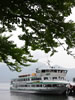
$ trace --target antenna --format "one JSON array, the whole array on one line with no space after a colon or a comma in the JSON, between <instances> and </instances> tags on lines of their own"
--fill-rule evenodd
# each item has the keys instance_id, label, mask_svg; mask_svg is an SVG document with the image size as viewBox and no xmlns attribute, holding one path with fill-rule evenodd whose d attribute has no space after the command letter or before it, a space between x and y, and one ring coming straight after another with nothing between
<instances>
[{"instance_id":1,"label":"antenna","mask_svg":"<svg viewBox=\"0 0 75 100\"><path fill-rule=\"evenodd\" d=\"M51 66L50 62L52 61L48 60L47 63L49 66L50 68Z\"/></svg>"}]
</instances>

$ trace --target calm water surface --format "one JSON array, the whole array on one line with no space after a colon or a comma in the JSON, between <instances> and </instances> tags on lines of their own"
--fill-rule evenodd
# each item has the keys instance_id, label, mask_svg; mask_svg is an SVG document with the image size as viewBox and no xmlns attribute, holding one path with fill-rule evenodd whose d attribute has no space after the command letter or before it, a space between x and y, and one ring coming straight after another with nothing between
<instances>
[{"instance_id":1,"label":"calm water surface","mask_svg":"<svg viewBox=\"0 0 75 100\"><path fill-rule=\"evenodd\" d=\"M9 86L10 88L10 84L6 83L0 83L0 100L75 100L75 96L69 96L55 95L37 95L31 94L17 93L10 93Z\"/></svg>"}]
</instances>

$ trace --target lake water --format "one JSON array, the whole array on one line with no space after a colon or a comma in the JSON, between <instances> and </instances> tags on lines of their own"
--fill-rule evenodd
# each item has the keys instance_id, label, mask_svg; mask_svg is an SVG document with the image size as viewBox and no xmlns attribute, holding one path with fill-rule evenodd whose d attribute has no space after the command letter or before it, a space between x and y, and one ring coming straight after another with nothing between
<instances>
[{"instance_id":1,"label":"lake water","mask_svg":"<svg viewBox=\"0 0 75 100\"><path fill-rule=\"evenodd\" d=\"M9 87L10 89L10 84L6 83L0 83L0 100L75 100L75 96L71 96L57 95L38 95L32 94L18 93L11 93Z\"/></svg>"}]
</instances>

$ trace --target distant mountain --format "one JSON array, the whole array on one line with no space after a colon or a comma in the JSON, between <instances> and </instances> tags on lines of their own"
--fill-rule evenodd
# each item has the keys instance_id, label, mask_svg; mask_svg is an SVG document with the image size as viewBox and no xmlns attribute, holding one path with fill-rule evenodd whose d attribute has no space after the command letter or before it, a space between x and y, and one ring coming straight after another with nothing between
<instances>
[{"instance_id":1,"label":"distant mountain","mask_svg":"<svg viewBox=\"0 0 75 100\"><path fill-rule=\"evenodd\" d=\"M47 68L48 66L43 63L39 62L35 63L30 65L32 66L27 67L23 67L22 72L18 72L14 71L13 72L9 70L9 68L4 64L0 63L0 82L10 82L10 80L17 77L22 74L27 74L34 73L37 67L38 68ZM72 81L75 76L75 68L71 68L73 69L68 69L68 72L66 76L67 80Z\"/></svg>"},{"instance_id":2,"label":"distant mountain","mask_svg":"<svg viewBox=\"0 0 75 100\"><path fill-rule=\"evenodd\" d=\"M75 68L69 68L66 76L66 79L70 81L73 81L73 78L75 78Z\"/></svg>"},{"instance_id":3,"label":"distant mountain","mask_svg":"<svg viewBox=\"0 0 75 100\"><path fill-rule=\"evenodd\" d=\"M35 63L33 64L32 62L31 66L27 67L23 67L22 70L22 72L10 71L9 69L5 64L1 63L0 64L0 82L10 82L10 80L17 77L22 74L29 74L35 72L36 68L42 67L46 67L46 65L42 63L38 62L40 63ZM47 67L48 67L48 66L47 65Z\"/></svg>"},{"instance_id":4,"label":"distant mountain","mask_svg":"<svg viewBox=\"0 0 75 100\"><path fill-rule=\"evenodd\" d=\"M10 78L15 78L13 77L17 76L17 74L19 73L10 71L8 67L4 64L0 64L0 82L8 82L12 79Z\"/></svg>"}]
</instances>

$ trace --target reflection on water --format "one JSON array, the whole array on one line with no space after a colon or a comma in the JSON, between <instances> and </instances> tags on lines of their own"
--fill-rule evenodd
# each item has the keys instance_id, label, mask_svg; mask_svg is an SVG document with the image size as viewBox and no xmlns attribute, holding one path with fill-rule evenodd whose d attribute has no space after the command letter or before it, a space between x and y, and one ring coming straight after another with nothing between
<instances>
[{"instance_id":1,"label":"reflection on water","mask_svg":"<svg viewBox=\"0 0 75 100\"><path fill-rule=\"evenodd\" d=\"M71 96L57 95L45 95L33 94L19 93L12 93L9 91L5 91L7 90L3 91L5 90L1 91L0 92L0 100L75 100L75 96Z\"/></svg>"},{"instance_id":2,"label":"reflection on water","mask_svg":"<svg viewBox=\"0 0 75 100\"><path fill-rule=\"evenodd\" d=\"M68 96L60 95L42 95L36 94L38 95L34 94L30 94L18 93L11 93L11 95L12 99L10 100L71 100L67 98L69 97Z\"/></svg>"}]
</instances>

